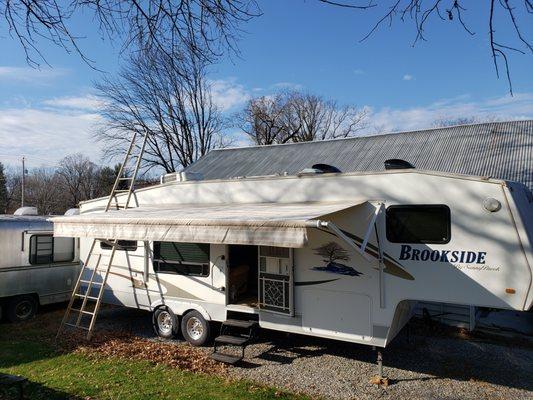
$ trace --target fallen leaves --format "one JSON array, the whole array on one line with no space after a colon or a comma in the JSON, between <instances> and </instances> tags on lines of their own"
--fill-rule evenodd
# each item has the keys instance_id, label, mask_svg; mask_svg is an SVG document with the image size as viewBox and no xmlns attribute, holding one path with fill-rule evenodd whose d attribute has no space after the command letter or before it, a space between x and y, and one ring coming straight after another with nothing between
<instances>
[{"instance_id":1,"label":"fallen leaves","mask_svg":"<svg viewBox=\"0 0 533 400\"><path fill-rule=\"evenodd\" d=\"M386 387L388 387L390 383L389 378L377 376L375 376L370 379L369 383Z\"/></svg>"},{"instance_id":2,"label":"fallen leaves","mask_svg":"<svg viewBox=\"0 0 533 400\"><path fill-rule=\"evenodd\" d=\"M205 351L186 344L167 343L145 339L127 333L115 332L100 332L94 335L91 341L85 341L83 335L75 332L70 334L58 343L63 349L90 356L118 357L133 360L144 360L159 365L164 365L194 372L222 375L226 370L225 366L210 359Z\"/></svg>"}]
</instances>

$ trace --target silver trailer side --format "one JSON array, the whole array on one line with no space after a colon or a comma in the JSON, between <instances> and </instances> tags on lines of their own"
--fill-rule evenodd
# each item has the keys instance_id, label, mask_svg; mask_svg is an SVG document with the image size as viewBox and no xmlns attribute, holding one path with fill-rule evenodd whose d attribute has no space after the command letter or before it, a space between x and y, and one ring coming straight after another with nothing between
<instances>
[{"instance_id":1,"label":"silver trailer side","mask_svg":"<svg viewBox=\"0 0 533 400\"><path fill-rule=\"evenodd\" d=\"M79 271L79 248L77 239L67 238L53 238L53 225L42 216L14 215L0 215L0 319L4 316L11 321L18 321L31 318L35 313L39 305L61 302L68 300Z\"/></svg>"}]
</instances>

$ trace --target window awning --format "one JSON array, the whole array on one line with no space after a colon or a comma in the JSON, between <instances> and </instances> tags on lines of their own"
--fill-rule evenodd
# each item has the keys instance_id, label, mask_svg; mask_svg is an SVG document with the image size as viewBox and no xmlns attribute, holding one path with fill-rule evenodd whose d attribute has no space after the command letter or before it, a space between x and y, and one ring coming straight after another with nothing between
<instances>
[{"instance_id":1,"label":"window awning","mask_svg":"<svg viewBox=\"0 0 533 400\"><path fill-rule=\"evenodd\" d=\"M360 205L367 201L363 201L333 202L225 204L189 204L146 206L124 210L116 210L105 212L95 212L79 215L55 217L50 219L54 224L54 235L64 237L82 237L150 241L164 241L258 245L288 247L304 247L307 243L307 228L316 227L318 219L326 215Z\"/></svg>"}]
</instances>

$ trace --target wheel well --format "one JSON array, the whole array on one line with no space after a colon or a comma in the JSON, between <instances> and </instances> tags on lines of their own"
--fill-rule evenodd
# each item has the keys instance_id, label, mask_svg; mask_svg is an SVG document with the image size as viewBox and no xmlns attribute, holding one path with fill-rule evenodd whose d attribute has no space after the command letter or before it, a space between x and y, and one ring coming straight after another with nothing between
<instances>
[{"instance_id":1,"label":"wheel well","mask_svg":"<svg viewBox=\"0 0 533 400\"><path fill-rule=\"evenodd\" d=\"M201 305L193 303L178 301L172 301L172 300L167 303L163 303L153 306L152 313L159 309L164 308L171 311L174 315L179 316L183 316L192 311L197 311L203 316L206 321L211 321L211 316Z\"/></svg>"},{"instance_id":2,"label":"wheel well","mask_svg":"<svg viewBox=\"0 0 533 400\"><path fill-rule=\"evenodd\" d=\"M184 316L189 313L193 311L195 311L199 313L207 322L210 322L212 320L209 314L204 309L200 308L189 308L182 313L182 316Z\"/></svg>"},{"instance_id":3,"label":"wheel well","mask_svg":"<svg viewBox=\"0 0 533 400\"><path fill-rule=\"evenodd\" d=\"M33 298L36 302L38 306L41 306L40 301L39 295L36 293L24 293L15 295L11 296L8 296L0 298L0 305L2 305L6 303L12 299L23 296L29 296Z\"/></svg>"},{"instance_id":4,"label":"wheel well","mask_svg":"<svg viewBox=\"0 0 533 400\"><path fill-rule=\"evenodd\" d=\"M202 313L200 311L193 308L190 308L186 310L180 315L183 316L184 316L189 313L193 311L196 311L200 313L201 315Z\"/></svg>"}]
</instances>

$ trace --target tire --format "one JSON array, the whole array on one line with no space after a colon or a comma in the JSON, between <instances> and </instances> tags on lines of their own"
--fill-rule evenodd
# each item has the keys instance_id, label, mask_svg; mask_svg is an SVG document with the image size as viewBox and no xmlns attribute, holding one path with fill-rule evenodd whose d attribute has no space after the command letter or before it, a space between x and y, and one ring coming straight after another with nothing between
<instances>
[{"instance_id":1,"label":"tire","mask_svg":"<svg viewBox=\"0 0 533 400\"><path fill-rule=\"evenodd\" d=\"M203 346L209 340L210 336L210 325L198 311L194 310L184 315L181 322L181 329L183 337L193 346Z\"/></svg>"},{"instance_id":2,"label":"tire","mask_svg":"<svg viewBox=\"0 0 533 400\"><path fill-rule=\"evenodd\" d=\"M32 319L35 315L37 311L38 304L34 296L28 295L23 295L14 297L8 300L6 304L5 312L7 319L11 322L21 322L26 321Z\"/></svg>"},{"instance_id":3,"label":"tire","mask_svg":"<svg viewBox=\"0 0 533 400\"><path fill-rule=\"evenodd\" d=\"M163 308L159 308L153 312L153 324L155 332L158 336L167 339L173 338L176 334L178 330L178 321L177 317L173 314L171 310L165 307Z\"/></svg>"}]
</instances>

